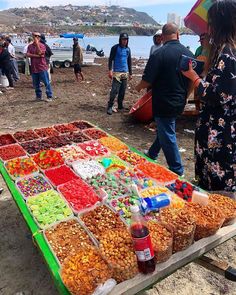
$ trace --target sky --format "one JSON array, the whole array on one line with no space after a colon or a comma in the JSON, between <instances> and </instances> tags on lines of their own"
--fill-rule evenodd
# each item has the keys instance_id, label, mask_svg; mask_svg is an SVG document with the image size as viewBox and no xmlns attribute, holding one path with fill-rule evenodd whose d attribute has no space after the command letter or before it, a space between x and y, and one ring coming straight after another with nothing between
<instances>
[{"instance_id":1,"label":"sky","mask_svg":"<svg viewBox=\"0 0 236 295\"><path fill-rule=\"evenodd\" d=\"M33 0L0 0L0 10L9 9L7 8L41 6L45 5L50 6L71 4L78 5L117 5L135 8L136 10L141 11L147 12L151 16L157 21L166 22L166 17L168 12L175 12L179 15L184 17L189 11L196 1L197 0L168 0L168 5L166 0L113 0Z\"/></svg>"}]
</instances>

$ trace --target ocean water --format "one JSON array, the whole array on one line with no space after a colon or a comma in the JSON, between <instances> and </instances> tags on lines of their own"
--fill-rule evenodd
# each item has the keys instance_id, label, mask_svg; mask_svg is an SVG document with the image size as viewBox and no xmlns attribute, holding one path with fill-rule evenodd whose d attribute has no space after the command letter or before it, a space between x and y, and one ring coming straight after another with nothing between
<instances>
[{"instance_id":1,"label":"ocean water","mask_svg":"<svg viewBox=\"0 0 236 295\"><path fill-rule=\"evenodd\" d=\"M153 44L153 40L152 36L129 36L129 46L131 50L132 57L143 58L148 58L149 56L150 48ZM118 43L119 36L103 36L87 37L85 36L83 40L79 40L81 44L85 49L88 44L92 45L97 48L97 50L103 49L106 57L108 57L112 46ZM199 37L194 35L180 35L180 41L184 46L190 46L190 50L194 53L196 49L199 45ZM73 41L72 39L56 38L51 38L47 40L49 46L55 43L59 43L63 46L72 47Z\"/></svg>"}]
</instances>

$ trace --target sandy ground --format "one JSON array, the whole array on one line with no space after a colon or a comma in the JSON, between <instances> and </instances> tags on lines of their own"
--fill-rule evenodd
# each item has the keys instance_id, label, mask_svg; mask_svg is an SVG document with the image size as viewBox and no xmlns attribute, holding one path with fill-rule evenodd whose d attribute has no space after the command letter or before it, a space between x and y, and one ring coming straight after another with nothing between
<instances>
[{"instance_id":1,"label":"sandy ground","mask_svg":"<svg viewBox=\"0 0 236 295\"><path fill-rule=\"evenodd\" d=\"M72 69L61 69L54 71L52 84L54 93L57 98L53 103L41 102L34 102L34 92L31 85L31 79L22 75L14 90L3 93L0 97L0 133L12 132L31 128L48 126L58 123L62 123L80 119L88 120L140 150L146 149L154 139L155 134L143 125L136 122L126 113L118 113L111 116L106 115L106 109L107 99L111 83L107 77L106 60L99 59L100 66L84 67L83 69L86 79L84 83L75 83ZM5 295L21 294L28 295L54 295L58 293L54 286L48 270L32 241L30 233L2 178L0 176L0 185L5 188L4 192L0 197L0 231L1 235L0 244L0 294ZM236 283L231 282L216 274L206 270L192 262L158 283L151 289L142 293L150 295L165 294L191 295L236 294ZM193 134L183 130L186 129L194 130L195 118L180 118L177 123L177 134L179 146L183 150L181 154L185 167L186 178L190 180L193 178L194 161L193 156ZM236 267L236 238L228 241L209 252L209 256L221 259ZM135 92L134 87L139 80L142 70L138 67L136 61L133 80L129 82L129 86L126 96L125 106L130 107L140 95ZM159 161L165 165L165 160L161 154Z\"/></svg>"}]
</instances>

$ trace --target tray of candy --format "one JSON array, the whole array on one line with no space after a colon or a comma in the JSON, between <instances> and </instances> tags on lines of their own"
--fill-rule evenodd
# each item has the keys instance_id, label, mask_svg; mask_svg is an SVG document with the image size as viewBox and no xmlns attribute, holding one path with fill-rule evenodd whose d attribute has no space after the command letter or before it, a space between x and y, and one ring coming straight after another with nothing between
<instances>
[{"instance_id":1,"label":"tray of candy","mask_svg":"<svg viewBox=\"0 0 236 295\"><path fill-rule=\"evenodd\" d=\"M71 165L76 174L77 174L82 178L85 180L93 177L98 175L105 174L105 168L99 163L96 160L92 159L90 160L78 161L74 161Z\"/></svg>"},{"instance_id":2,"label":"tray of candy","mask_svg":"<svg viewBox=\"0 0 236 295\"><path fill-rule=\"evenodd\" d=\"M0 158L2 162L5 162L12 159L20 157L24 157L28 155L27 154L25 150L17 143L14 144L2 146L0 148Z\"/></svg>"},{"instance_id":3,"label":"tray of candy","mask_svg":"<svg viewBox=\"0 0 236 295\"><path fill-rule=\"evenodd\" d=\"M60 152L64 160L67 165L71 166L73 162L77 161L90 160L91 158L86 152L82 151L82 150L78 145L73 144L69 145L55 149L59 152Z\"/></svg>"},{"instance_id":4,"label":"tray of candy","mask_svg":"<svg viewBox=\"0 0 236 295\"><path fill-rule=\"evenodd\" d=\"M110 152L108 148L102 145L102 144L95 140L91 140L83 143L78 144L79 147L84 151L91 157L95 158L100 157L106 157L110 155Z\"/></svg>"},{"instance_id":5,"label":"tray of candy","mask_svg":"<svg viewBox=\"0 0 236 295\"><path fill-rule=\"evenodd\" d=\"M4 166L5 168L12 180L16 181L18 178L22 178L32 174L34 173L38 173L39 172L39 168L32 158L27 156L22 156L24 157L20 157L9 160L4 162ZM22 163L29 163L25 167L22 165L26 165ZM15 175L16 172L17 174L17 168L19 171L18 174ZM11 173L11 169L13 173L14 171L14 174ZM9 167L10 164L13 167ZM18 168L16 166L17 163L18 167ZM24 175L23 172L23 171L25 171ZM20 172L21 170L21 174Z\"/></svg>"},{"instance_id":6,"label":"tray of candy","mask_svg":"<svg viewBox=\"0 0 236 295\"><path fill-rule=\"evenodd\" d=\"M72 124L76 127L81 130L85 130L85 129L97 127L95 126L89 122L88 121L80 120L78 121L74 121L70 123Z\"/></svg>"},{"instance_id":7,"label":"tray of candy","mask_svg":"<svg viewBox=\"0 0 236 295\"><path fill-rule=\"evenodd\" d=\"M70 218L74 216L71 208L68 202L67 201L59 192L52 189L52 190L47 191L31 197L27 198L26 202L27 208L28 206L29 211L38 227L42 229L46 228L52 224L53 224L58 221L62 221L68 218ZM47 207L45 208L39 208L40 204L40 202L43 202L41 203ZM52 199L54 195L54 201L58 203L52 203ZM33 204L38 201L36 199L40 200L38 204ZM50 211L49 213L49 209L50 207ZM51 213L51 217L49 216ZM62 207L57 207L60 206ZM41 216L44 215L46 216Z\"/></svg>"},{"instance_id":8,"label":"tray of candy","mask_svg":"<svg viewBox=\"0 0 236 295\"><path fill-rule=\"evenodd\" d=\"M17 142L21 144L21 143L30 141L37 140L40 138L35 132L33 129L29 129L29 130L22 131L18 131L16 132L12 135Z\"/></svg>"},{"instance_id":9,"label":"tray of candy","mask_svg":"<svg viewBox=\"0 0 236 295\"><path fill-rule=\"evenodd\" d=\"M110 173L105 173L107 174L101 174L86 180L87 183L93 187L95 191L101 188L106 192L107 196L107 201L129 194L131 192L130 187L123 184L116 178L114 174Z\"/></svg>"},{"instance_id":10,"label":"tray of candy","mask_svg":"<svg viewBox=\"0 0 236 295\"><path fill-rule=\"evenodd\" d=\"M0 147L3 146L10 145L16 143L16 141L12 135L13 134L8 133L6 134L1 134L0 137Z\"/></svg>"},{"instance_id":11,"label":"tray of candy","mask_svg":"<svg viewBox=\"0 0 236 295\"><path fill-rule=\"evenodd\" d=\"M102 130L98 128L89 128L82 131L82 132L92 140L96 140L101 138L104 137L108 136L107 133L106 133Z\"/></svg>"},{"instance_id":12,"label":"tray of candy","mask_svg":"<svg viewBox=\"0 0 236 295\"><path fill-rule=\"evenodd\" d=\"M53 188L49 181L40 173L32 173L32 174L25 176L27 177L22 177L16 178L15 185L16 183L16 187L24 199L25 200L29 199L28 198L43 192L53 189Z\"/></svg>"},{"instance_id":13,"label":"tray of candy","mask_svg":"<svg viewBox=\"0 0 236 295\"><path fill-rule=\"evenodd\" d=\"M53 185L53 187L57 188L58 186L63 184L74 179L78 179L79 177L70 167L64 164L63 165L56 167L51 168L44 170L45 179L46 178L47 178L49 182Z\"/></svg>"},{"instance_id":14,"label":"tray of candy","mask_svg":"<svg viewBox=\"0 0 236 295\"><path fill-rule=\"evenodd\" d=\"M90 210L103 201L103 198L107 198L103 191L99 191L100 195L96 192L95 192L91 186L90 186L80 178L78 178L58 186L57 188L60 193L66 200L69 204L73 211L76 215L81 213Z\"/></svg>"}]
</instances>

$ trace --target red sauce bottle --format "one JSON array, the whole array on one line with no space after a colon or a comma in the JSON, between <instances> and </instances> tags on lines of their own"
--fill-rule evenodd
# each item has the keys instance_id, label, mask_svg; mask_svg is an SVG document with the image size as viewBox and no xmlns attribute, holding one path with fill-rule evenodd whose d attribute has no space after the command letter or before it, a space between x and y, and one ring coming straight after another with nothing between
<instances>
[{"instance_id":1,"label":"red sauce bottle","mask_svg":"<svg viewBox=\"0 0 236 295\"><path fill-rule=\"evenodd\" d=\"M155 261L154 252L149 232L148 228L144 219L140 212L139 207L136 205L132 206L131 205L131 210L132 214L131 219L131 223L130 230L133 241L134 247L135 252L137 256L139 271L145 274L151 273L155 271Z\"/></svg>"}]
</instances>

